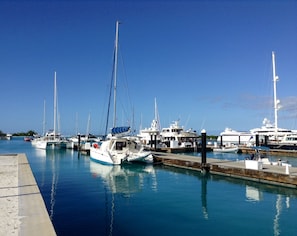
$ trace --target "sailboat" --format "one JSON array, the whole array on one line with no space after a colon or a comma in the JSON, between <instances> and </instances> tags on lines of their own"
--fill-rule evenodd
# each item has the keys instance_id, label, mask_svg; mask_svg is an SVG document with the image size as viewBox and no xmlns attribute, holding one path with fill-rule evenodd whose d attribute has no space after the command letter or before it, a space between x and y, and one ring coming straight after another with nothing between
<instances>
[{"instance_id":1,"label":"sailboat","mask_svg":"<svg viewBox=\"0 0 297 236\"><path fill-rule=\"evenodd\" d=\"M119 25L119 21L116 21L115 49L114 54L113 82L113 107L114 110L113 115L113 127L110 134L106 138L106 139L98 143L94 143L90 149L90 156L91 160L102 163L106 164L117 165L121 164L126 161L130 162L137 161L148 163L153 163L153 157L150 151L144 151L144 146L140 143L138 137L128 136L130 132L130 127L116 127L116 105L117 71L118 43Z\"/></svg>"},{"instance_id":2,"label":"sailboat","mask_svg":"<svg viewBox=\"0 0 297 236\"><path fill-rule=\"evenodd\" d=\"M44 136L37 138L32 141L32 145L36 147L36 148L45 149L57 149L66 148L67 141L61 137L60 133L58 133L56 129L57 117L57 89L56 74L56 70L54 73L54 129L52 130L50 130L44 134Z\"/></svg>"}]
</instances>

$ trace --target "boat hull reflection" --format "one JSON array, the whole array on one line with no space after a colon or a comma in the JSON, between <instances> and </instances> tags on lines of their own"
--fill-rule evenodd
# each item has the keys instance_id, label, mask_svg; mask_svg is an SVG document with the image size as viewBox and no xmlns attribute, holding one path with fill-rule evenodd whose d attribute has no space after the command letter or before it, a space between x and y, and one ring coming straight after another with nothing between
<instances>
[{"instance_id":1,"label":"boat hull reflection","mask_svg":"<svg viewBox=\"0 0 297 236\"><path fill-rule=\"evenodd\" d=\"M102 179L112 193L121 193L127 196L140 191L144 186L144 182L146 183L149 181L144 181L145 179L149 179L151 183L151 188L156 191L157 184L156 180L156 176L154 168L152 165L133 164L119 165L107 165L101 164L90 160L90 171L93 177L97 177Z\"/></svg>"}]
</instances>

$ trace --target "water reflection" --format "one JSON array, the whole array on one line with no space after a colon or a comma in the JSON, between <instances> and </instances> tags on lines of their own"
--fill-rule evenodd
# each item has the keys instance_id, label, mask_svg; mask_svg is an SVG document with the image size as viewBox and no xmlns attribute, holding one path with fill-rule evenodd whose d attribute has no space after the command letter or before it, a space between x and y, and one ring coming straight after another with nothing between
<instances>
[{"instance_id":1,"label":"water reflection","mask_svg":"<svg viewBox=\"0 0 297 236\"><path fill-rule=\"evenodd\" d=\"M197 171L185 170L166 166L162 168L175 173L183 175L192 176L197 179L201 185L200 188L201 193L200 197L201 205L200 207L204 220L215 220L217 213L213 211L218 203L217 201L213 201L214 197L213 195L209 196L208 189L210 189L211 194L214 194L214 189L213 185L220 186L232 186L233 190L229 193L233 194L234 202L231 204L237 204L237 208L247 209L245 217L251 220L261 219L260 215L253 215L259 213L255 212L253 213L252 209L261 209L265 211L261 213L267 221L266 227L274 236L282 235L284 231L291 230L293 229L283 229L288 224L284 224L285 219L287 219L287 215L291 205L290 202L292 199L296 200L297 194L296 189L266 184L230 177L211 174L204 175ZM220 191L222 192L218 192L221 196L220 201L223 202L231 198L230 194ZM231 209L226 215L230 215L237 214L237 210L234 209L234 214ZM266 211L267 207L271 210Z\"/></svg>"},{"instance_id":2,"label":"water reflection","mask_svg":"<svg viewBox=\"0 0 297 236\"><path fill-rule=\"evenodd\" d=\"M50 204L49 215L51 220L53 220L54 212L54 208L56 200L56 192L58 184L59 174L59 160L60 154L59 156L58 150L49 150L47 153L47 158L48 156L50 166L50 170L52 171L51 187L50 194Z\"/></svg>"},{"instance_id":3,"label":"water reflection","mask_svg":"<svg viewBox=\"0 0 297 236\"><path fill-rule=\"evenodd\" d=\"M277 236L281 235L280 225L281 219L281 214L283 210L283 206L284 204L288 210L290 207L290 197L296 198L297 194L296 190L294 189L277 186L253 182L246 180L242 180L234 178L224 177L212 175L212 179L229 182L234 183L238 185L245 185L245 201L252 203L258 202L265 201L264 196L265 193L271 193L276 195L275 204L275 210L276 208L275 214L273 217L272 228L274 235ZM285 203L284 201L285 198Z\"/></svg>"},{"instance_id":4,"label":"water reflection","mask_svg":"<svg viewBox=\"0 0 297 236\"><path fill-rule=\"evenodd\" d=\"M146 178L149 179L151 178L151 189L155 191L157 190L157 183L155 170L152 165L133 164L119 165L105 165L91 161L90 162L90 171L94 177L98 177L102 178L104 182L112 193L120 193L129 198L133 193L139 192L144 186L144 182Z\"/></svg>"},{"instance_id":5,"label":"water reflection","mask_svg":"<svg viewBox=\"0 0 297 236\"><path fill-rule=\"evenodd\" d=\"M34 150L36 157L40 158L45 160L46 156L46 150L42 149L36 149L38 148L34 149Z\"/></svg>"},{"instance_id":6,"label":"water reflection","mask_svg":"<svg viewBox=\"0 0 297 236\"><path fill-rule=\"evenodd\" d=\"M252 186L246 185L246 197L247 201L251 201L251 202L255 201L259 201L262 200L262 194L259 190L259 189Z\"/></svg>"},{"instance_id":7,"label":"water reflection","mask_svg":"<svg viewBox=\"0 0 297 236\"><path fill-rule=\"evenodd\" d=\"M204 217L204 219L206 219L207 221L208 217L207 202L207 181L208 175L203 175L201 179L201 197L202 209L202 213Z\"/></svg>"},{"instance_id":8,"label":"water reflection","mask_svg":"<svg viewBox=\"0 0 297 236\"><path fill-rule=\"evenodd\" d=\"M114 220L116 207L115 200L115 194L121 194L122 196L130 198L133 194L139 192L145 187L143 184L151 181L151 189L155 191L157 190L157 185L155 169L152 165L131 164L121 165L105 165L91 161L90 162L90 171L93 177L102 179L104 183L106 188L108 188L111 193L111 198L109 204L107 191L105 194L106 206L106 218L110 222L106 226L106 235L113 235L114 227ZM110 204L110 206L107 205Z\"/></svg>"}]
</instances>

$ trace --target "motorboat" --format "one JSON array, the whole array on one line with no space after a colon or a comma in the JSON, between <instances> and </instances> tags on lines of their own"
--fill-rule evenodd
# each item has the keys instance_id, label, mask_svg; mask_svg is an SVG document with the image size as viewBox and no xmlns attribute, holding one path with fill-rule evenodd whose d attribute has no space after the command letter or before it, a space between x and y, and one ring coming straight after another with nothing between
<instances>
[{"instance_id":1,"label":"motorboat","mask_svg":"<svg viewBox=\"0 0 297 236\"><path fill-rule=\"evenodd\" d=\"M179 121L175 121L167 128L162 128L161 133L160 131L161 140L162 144L169 148L192 148L196 147L198 138L199 136L196 132L195 130L191 129L186 130L181 126L179 125Z\"/></svg>"},{"instance_id":2,"label":"motorboat","mask_svg":"<svg viewBox=\"0 0 297 236\"><path fill-rule=\"evenodd\" d=\"M226 129L222 132L220 134L217 139L217 141L221 146L229 144L242 145L252 146L254 144L255 140L254 136L251 132L243 131L237 131L230 128L224 128Z\"/></svg>"},{"instance_id":3,"label":"motorboat","mask_svg":"<svg viewBox=\"0 0 297 236\"><path fill-rule=\"evenodd\" d=\"M250 130L251 134L255 136L256 135L258 135L261 143L264 143L266 136L268 139L268 141L273 142L278 142L282 141L285 136L290 135L295 131L289 130L291 129L280 128L273 125L269 119L265 118L264 118L262 123L263 125L259 128L255 128Z\"/></svg>"},{"instance_id":4,"label":"motorboat","mask_svg":"<svg viewBox=\"0 0 297 236\"><path fill-rule=\"evenodd\" d=\"M293 133L285 136L284 137L281 141L280 144L296 145L297 145L297 133Z\"/></svg>"},{"instance_id":5,"label":"motorboat","mask_svg":"<svg viewBox=\"0 0 297 236\"><path fill-rule=\"evenodd\" d=\"M137 135L140 139L141 143L147 147L152 147L157 148L161 147L161 141L160 132L161 130L160 125L160 121L157 109L157 103L155 98L155 116L151 123L151 126L148 128L140 129L139 134Z\"/></svg>"},{"instance_id":6,"label":"motorboat","mask_svg":"<svg viewBox=\"0 0 297 236\"><path fill-rule=\"evenodd\" d=\"M86 151L90 149L91 145L96 142L100 142L101 140L100 138L94 135L90 134L78 134L78 135L67 138L68 142L67 145L67 149L81 149L86 150Z\"/></svg>"},{"instance_id":7,"label":"motorboat","mask_svg":"<svg viewBox=\"0 0 297 236\"><path fill-rule=\"evenodd\" d=\"M217 147L213 148L213 152L222 153L237 153L239 149L238 146L232 145L230 146L225 146Z\"/></svg>"},{"instance_id":8,"label":"motorboat","mask_svg":"<svg viewBox=\"0 0 297 236\"><path fill-rule=\"evenodd\" d=\"M268 145L271 149L275 149L292 150L297 150L297 132L292 133L288 134L287 134L282 138L280 142L271 143Z\"/></svg>"}]
</instances>

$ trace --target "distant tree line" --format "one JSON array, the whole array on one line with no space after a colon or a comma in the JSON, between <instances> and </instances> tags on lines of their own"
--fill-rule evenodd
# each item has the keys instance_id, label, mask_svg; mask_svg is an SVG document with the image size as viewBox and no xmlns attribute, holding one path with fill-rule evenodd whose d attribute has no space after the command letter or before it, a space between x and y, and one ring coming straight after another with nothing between
<instances>
[{"instance_id":1,"label":"distant tree line","mask_svg":"<svg viewBox=\"0 0 297 236\"><path fill-rule=\"evenodd\" d=\"M215 140L219 137L217 135L207 135L207 139Z\"/></svg>"},{"instance_id":2,"label":"distant tree line","mask_svg":"<svg viewBox=\"0 0 297 236\"><path fill-rule=\"evenodd\" d=\"M38 133L32 130L27 131L29 132L22 132L14 133L11 135L16 136L32 136ZM0 136L6 136L6 133L5 133L0 130Z\"/></svg>"}]
</instances>

